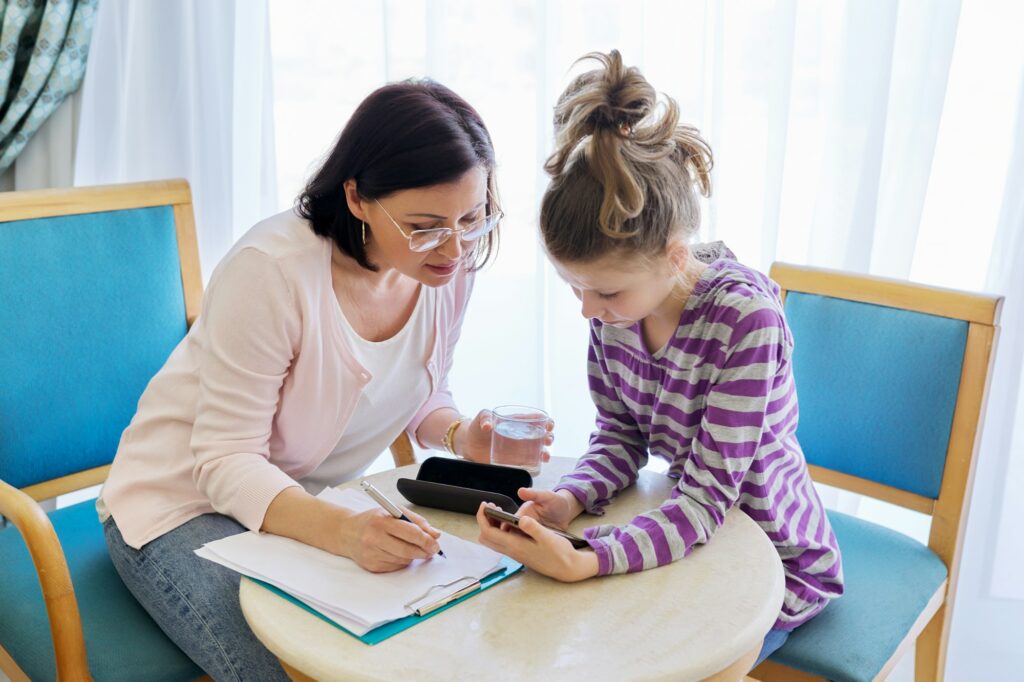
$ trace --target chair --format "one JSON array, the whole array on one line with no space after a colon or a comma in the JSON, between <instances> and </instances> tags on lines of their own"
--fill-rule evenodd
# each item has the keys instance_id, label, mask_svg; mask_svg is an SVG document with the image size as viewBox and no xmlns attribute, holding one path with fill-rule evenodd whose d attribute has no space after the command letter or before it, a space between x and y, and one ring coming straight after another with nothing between
<instances>
[{"instance_id":1,"label":"chair","mask_svg":"<svg viewBox=\"0 0 1024 682\"><path fill-rule=\"evenodd\" d=\"M199 314L202 290L190 189L180 181L0 194L0 436L0 516L9 518L15 528L0 528L0 669L13 680L190 680L204 675L158 628L123 585L109 558L92 500L46 514L37 502L103 482L123 431L133 415L143 389ZM397 467L415 462L410 440L404 433L390 446Z\"/></svg>"},{"instance_id":2,"label":"chair","mask_svg":"<svg viewBox=\"0 0 1024 682\"><path fill-rule=\"evenodd\" d=\"M204 675L161 631L123 585L110 560L92 499L48 514L35 502L101 483L143 390L198 315L202 288L189 186L181 180L117 186L0 193L0 440L0 514L14 523L0 532L0 668L13 680L190 680Z\"/></svg>"},{"instance_id":3,"label":"chair","mask_svg":"<svg viewBox=\"0 0 1024 682\"><path fill-rule=\"evenodd\" d=\"M899 533L838 512L828 511L843 557L846 593L790 636L786 644L749 675L757 680L798 682L823 678L843 682L884 679L908 649L916 647L916 680L942 680L982 408L988 383L1001 298L883 279L775 263L770 275L783 289L785 313L794 337L793 367L801 409L798 434L813 480L931 515L931 527L927 546Z\"/></svg>"},{"instance_id":4,"label":"chair","mask_svg":"<svg viewBox=\"0 0 1024 682\"><path fill-rule=\"evenodd\" d=\"M389 448L393 458L396 468L415 463L416 459L411 441L407 433L403 431L393 442Z\"/></svg>"}]
</instances>

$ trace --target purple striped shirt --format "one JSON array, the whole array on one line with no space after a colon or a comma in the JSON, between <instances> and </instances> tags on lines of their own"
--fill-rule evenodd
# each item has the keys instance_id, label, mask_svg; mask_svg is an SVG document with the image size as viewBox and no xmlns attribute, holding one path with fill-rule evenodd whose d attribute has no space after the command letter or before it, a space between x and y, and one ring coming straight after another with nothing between
<instances>
[{"instance_id":1,"label":"purple striped shirt","mask_svg":"<svg viewBox=\"0 0 1024 682\"><path fill-rule=\"evenodd\" d=\"M838 544L811 480L796 434L798 408L790 361L793 341L783 315L777 287L769 278L726 257L708 265L683 309L677 331L664 348L652 354L645 347L638 324L624 330L592 320L588 365L590 391L598 412L588 451L554 489L569 489L590 513L599 514L615 494L634 483L650 454L669 462L668 476L678 480L669 500L620 527L604 525L589 529L586 534L598 556L600 574L632 572L667 564L688 554L693 547L708 541L733 506L737 506L759 524L780 552L786 578L785 600L775 628L792 629L808 620L844 591Z\"/></svg>"}]
</instances>

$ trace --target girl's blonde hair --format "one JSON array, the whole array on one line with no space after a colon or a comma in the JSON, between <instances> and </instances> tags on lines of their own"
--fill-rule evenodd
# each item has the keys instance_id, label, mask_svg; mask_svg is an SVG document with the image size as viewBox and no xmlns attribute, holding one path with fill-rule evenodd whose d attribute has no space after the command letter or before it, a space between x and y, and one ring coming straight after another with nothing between
<instances>
[{"instance_id":1,"label":"girl's blonde hair","mask_svg":"<svg viewBox=\"0 0 1024 682\"><path fill-rule=\"evenodd\" d=\"M589 262L616 250L650 255L663 251L670 237L682 233L687 239L696 233L701 219L695 189L705 196L711 195L710 171L713 163L710 147L695 128L678 124L679 107L670 96L659 106L657 93L636 67L625 67L617 49L607 53L591 53L581 58L598 60L602 67L580 74L562 93L554 110L555 150L544 165L552 179L541 203L540 227L549 255L562 262Z\"/></svg>"}]
</instances>

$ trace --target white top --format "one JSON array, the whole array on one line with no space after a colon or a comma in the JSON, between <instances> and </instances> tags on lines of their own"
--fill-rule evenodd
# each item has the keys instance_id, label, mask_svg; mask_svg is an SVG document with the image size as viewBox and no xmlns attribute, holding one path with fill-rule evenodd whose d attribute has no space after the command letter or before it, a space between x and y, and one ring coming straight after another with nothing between
<instances>
[{"instance_id":1,"label":"white top","mask_svg":"<svg viewBox=\"0 0 1024 682\"><path fill-rule=\"evenodd\" d=\"M432 347L434 311L436 292L433 288L420 285L420 291L413 313L400 331L389 339L377 342L368 341L356 333L338 305L338 324L345 342L351 350L353 356L371 377L357 403L348 427L333 450L317 468L298 482L309 492L315 496L325 488L357 477L384 451L403 430L430 394L430 378L425 367L426 359Z\"/></svg>"}]
</instances>

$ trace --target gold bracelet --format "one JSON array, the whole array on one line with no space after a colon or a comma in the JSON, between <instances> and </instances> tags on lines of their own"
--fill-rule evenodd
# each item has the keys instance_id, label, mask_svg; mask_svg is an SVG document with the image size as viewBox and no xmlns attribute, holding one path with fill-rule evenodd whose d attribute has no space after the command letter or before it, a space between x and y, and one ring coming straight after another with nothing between
<instances>
[{"instance_id":1,"label":"gold bracelet","mask_svg":"<svg viewBox=\"0 0 1024 682\"><path fill-rule=\"evenodd\" d=\"M442 440L442 444L449 453L457 457L459 457L458 453L456 453L454 443L454 436L455 432L464 420L464 417L460 417L453 422L448 428Z\"/></svg>"}]
</instances>

